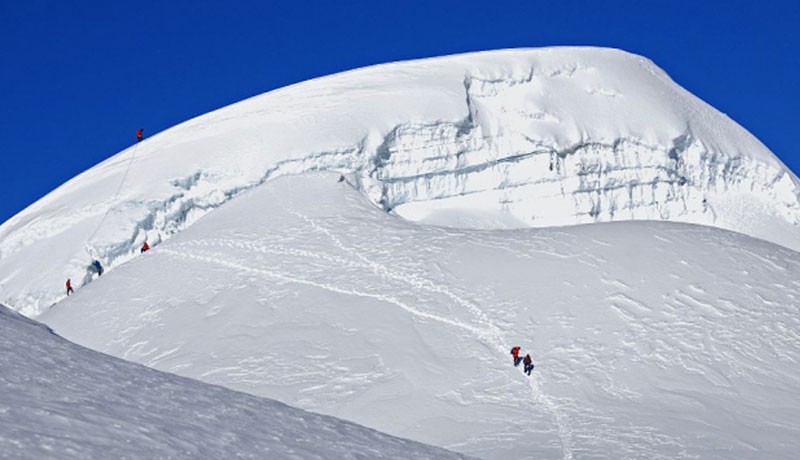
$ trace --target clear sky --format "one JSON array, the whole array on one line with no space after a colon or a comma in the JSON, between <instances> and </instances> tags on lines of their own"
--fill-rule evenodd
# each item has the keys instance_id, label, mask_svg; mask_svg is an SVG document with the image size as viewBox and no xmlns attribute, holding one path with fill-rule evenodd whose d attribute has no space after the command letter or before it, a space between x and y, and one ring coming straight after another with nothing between
<instances>
[{"instance_id":1,"label":"clear sky","mask_svg":"<svg viewBox=\"0 0 800 460\"><path fill-rule=\"evenodd\" d=\"M235 1L124 1L0 0L0 144L1 222L77 174L135 142L135 129L143 127L147 136L198 115L254 95L306 79L378 63L488 49L561 45L588 45L620 48L651 58L684 87L728 115L758 137L796 172L800 171L800 154L792 142L798 125L800 42L800 1L679 0L433 1Z\"/></svg>"}]
</instances>

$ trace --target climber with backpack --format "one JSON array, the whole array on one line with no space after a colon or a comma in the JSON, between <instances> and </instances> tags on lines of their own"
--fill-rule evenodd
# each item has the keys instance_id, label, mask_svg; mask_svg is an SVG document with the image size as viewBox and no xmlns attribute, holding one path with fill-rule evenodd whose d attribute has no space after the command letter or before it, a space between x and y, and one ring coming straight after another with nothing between
<instances>
[{"instance_id":1,"label":"climber with backpack","mask_svg":"<svg viewBox=\"0 0 800 460\"><path fill-rule=\"evenodd\" d=\"M99 260L95 259L92 263L91 268L100 276L103 274L104 270Z\"/></svg>"},{"instance_id":2,"label":"climber with backpack","mask_svg":"<svg viewBox=\"0 0 800 460\"><path fill-rule=\"evenodd\" d=\"M144 253L147 252L150 248L147 242L145 241L142 246L140 250L140 253Z\"/></svg>"},{"instance_id":3,"label":"climber with backpack","mask_svg":"<svg viewBox=\"0 0 800 460\"><path fill-rule=\"evenodd\" d=\"M71 279L68 278L66 281L66 292L68 297L71 293L74 293L74 291L71 284Z\"/></svg>"},{"instance_id":4,"label":"climber with backpack","mask_svg":"<svg viewBox=\"0 0 800 460\"><path fill-rule=\"evenodd\" d=\"M535 367L529 354L526 354L526 355L523 361L524 367L524 373L525 373L530 376L531 372L534 368Z\"/></svg>"},{"instance_id":5,"label":"climber with backpack","mask_svg":"<svg viewBox=\"0 0 800 460\"><path fill-rule=\"evenodd\" d=\"M141 128L139 128L136 133L137 138L137 142L141 142L143 139L143 129Z\"/></svg>"}]
</instances>

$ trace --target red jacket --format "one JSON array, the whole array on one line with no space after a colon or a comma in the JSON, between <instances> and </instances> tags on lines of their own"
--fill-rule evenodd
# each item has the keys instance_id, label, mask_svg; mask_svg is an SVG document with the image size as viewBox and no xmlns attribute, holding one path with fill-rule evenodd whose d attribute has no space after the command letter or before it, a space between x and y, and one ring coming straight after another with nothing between
<instances>
[{"instance_id":1,"label":"red jacket","mask_svg":"<svg viewBox=\"0 0 800 460\"><path fill-rule=\"evenodd\" d=\"M523 362L525 365L529 365L532 364L532 360L529 354L527 355L526 355Z\"/></svg>"},{"instance_id":2,"label":"red jacket","mask_svg":"<svg viewBox=\"0 0 800 460\"><path fill-rule=\"evenodd\" d=\"M141 250L143 252L145 252L149 250L150 248L147 242L145 242L142 247Z\"/></svg>"},{"instance_id":3,"label":"red jacket","mask_svg":"<svg viewBox=\"0 0 800 460\"><path fill-rule=\"evenodd\" d=\"M71 288L71 281L69 278L66 282L66 288L69 289Z\"/></svg>"},{"instance_id":4,"label":"red jacket","mask_svg":"<svg viewBox=\"0 0 800 460\"><path fill-rule=\"evenodd\" d=\"M518 358L520 350L520 347L517 346L512 348L511 353L514 358L514 359Z\"/></svg>"}]
</instances>

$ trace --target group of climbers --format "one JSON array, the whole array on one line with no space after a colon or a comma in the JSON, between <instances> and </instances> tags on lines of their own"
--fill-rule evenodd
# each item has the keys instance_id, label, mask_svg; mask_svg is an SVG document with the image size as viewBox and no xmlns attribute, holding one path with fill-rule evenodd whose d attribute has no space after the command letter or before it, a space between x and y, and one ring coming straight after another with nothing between
<instances>
[{"instance_id":1,"label":"group of climbers","mask_svg":"<svg viewBox=\"0 0 800 460\"><path fill-rule=\"evenodd\" d=\"M102 265L98 259L94 259L86 270L90 273L97 273L98 276L100 276L104 273L104 269ZM72 286L71 280L72 279L68 278L65 283L66 289L66 295L68 296L74 293L74 289ZM139 128L136 132L137 143L144 140L143 128ZM150 248L149 244L145 241L140 249L140 253L147 252Z\"/></svg>"},{"instance_id":2,"label":"group of climbers","mask_svg":"<svg viewBox=\"0 0 800 460\"><path fill-rule=\"evenodd\" d=\"M87 269L88 272L92 274L96 273L100 277L104 272L104 268L99 260L95 259L90 263ZM65 283L66 289L66 295L68 296L74 293L74 289L72 286L71 280L72 279L68 278ZM147 252L150 248L150 247L146 240L140 248L140 254Z\"/></svg>"},{"instance_id":3,"label":"group of climbers","mask_svg":"<svg viewBox=\"0 0 800 460\"><path fill-rule=\"evenodd\" d=\"M530 376L531 373L535 366L532 361L530 354L526 354L524 358L519 357L521 348L518 346L514 346L511 350L511 354L513 359L513 363L516 368L522 362L524 366L524 373Z\"/></svg>"}]
</instances>

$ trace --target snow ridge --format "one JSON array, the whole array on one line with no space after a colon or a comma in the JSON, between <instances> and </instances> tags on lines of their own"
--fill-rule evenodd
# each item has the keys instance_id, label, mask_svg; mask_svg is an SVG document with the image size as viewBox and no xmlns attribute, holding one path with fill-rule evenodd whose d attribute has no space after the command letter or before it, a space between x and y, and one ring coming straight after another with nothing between
<instances>
[{"instance_id":1,"label":"snow ridge","mask_svg":"<svg viewBox=\"0 0 800 460\"><path fill-rule=\"evenodd\" d=\"M437 448L389 436L349 422L303 411L276 402L160 372L79 347L55 335L49 328L0 306L0 361L4 369L14 369L0 375L0 449L4 458L25 459L96 459L119 458L133 459L258 458L285 459L314 458L374 458L441 459L466 457Z\"/></svg>"}]
</instances>

